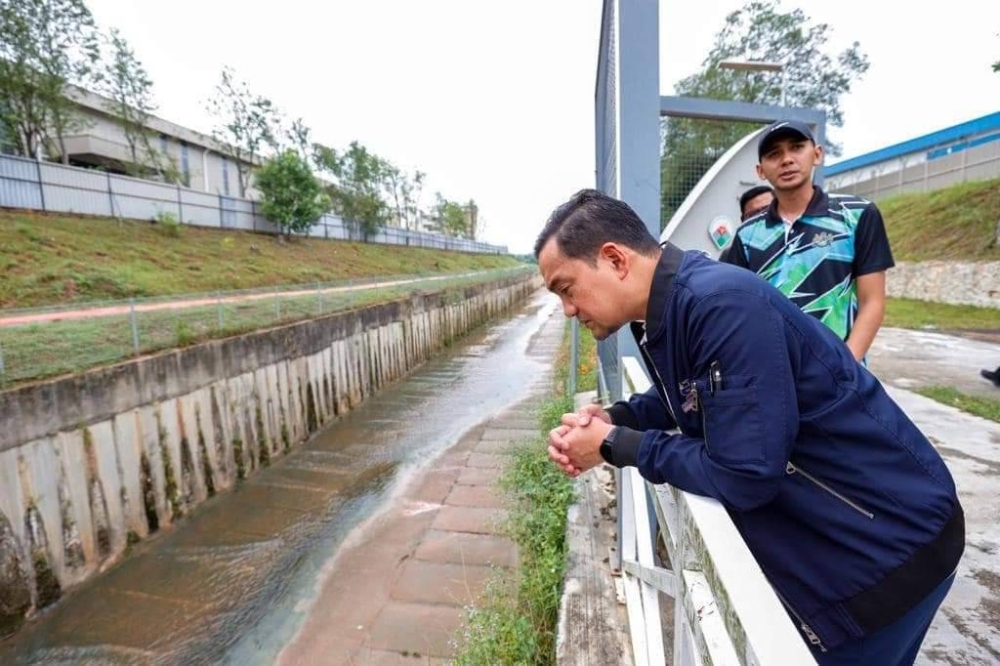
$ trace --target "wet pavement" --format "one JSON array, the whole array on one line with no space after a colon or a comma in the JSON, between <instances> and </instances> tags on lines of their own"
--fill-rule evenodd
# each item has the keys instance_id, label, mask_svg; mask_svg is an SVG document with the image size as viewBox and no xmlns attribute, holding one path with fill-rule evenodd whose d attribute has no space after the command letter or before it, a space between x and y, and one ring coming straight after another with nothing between
<instances>
[{"instance_id":1,"label":"wet pavement","mask_svg":"<svg viewBox=\"0 0 1000 666\"><path fill-rule=\"evenodd\" d=\"M418 640L444 607L452 620L479 590L490 565L510 566L513 547L482 527L492 513L503 515L493 485L508 445L532 433L534 395L546 387L563 320L552 297L538 293L516 316L459 340L449 353L422 366L228 494L212 499L173 529L136 546L125 562L77 589L0 646L0 663L47 664L217 663L271 664L294 639L290 652L306 656L285 663L351 663L355 660L418 654L395 639L402 634L392 627L415 625ZM332 635L348 639L341 654L316 652ZM383 634L361 632L352 613L375 609L367 628ZM380 607L376 602L385 580L398 581L402 588L390 585ZM479 567L456 588L456 571L469 572L468 566ZM474 563L453 563L454 554L480 559ZM444 656L441 639L425 655ZM337 606L346 610L339 625L330 614ZM441 637L459 629L437 623ZM433 608L421 617L420 604Z\"/></svg>"},{"instance_id":2,"label":"wet pavement","mask_svg":"<svg viewBox=\"0 0 1000 666\"><path fill-rule=\"evenodd\" d=\"M927 331L890 328L883 328L878 333L870 350L868 360L870 369L893 386L908 389L934 385L953 387L966 393L1000 400L1000 390L980 375L980 369L996 369L1000 362L1000 344Z\"/></svg>"},{"instance_id":3,"label":"wet pavement","mask_svg":"<svg viewBox=\"0 0 1000 666\"><path fill-rule=\"evenodd\" d=\"M963 392L1000 400L1000 390L978 375L980 368L995 368L1000 362L1000 345L936 333L888 328L879 331L869 356L869 367L883 382L892 396L935 445L946 461L955 479L966 517L966 548L953 587L930 627L917 662L924 665L983 666L1000 664L1000 424L973 416L912 392L916 388L933 385L953 387Z\"/></svg>"}]
</instances>

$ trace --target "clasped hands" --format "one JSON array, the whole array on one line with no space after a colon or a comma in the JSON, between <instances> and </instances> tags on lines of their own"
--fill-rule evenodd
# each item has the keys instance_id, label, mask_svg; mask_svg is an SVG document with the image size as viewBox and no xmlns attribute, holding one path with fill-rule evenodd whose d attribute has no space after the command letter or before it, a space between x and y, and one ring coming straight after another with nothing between
<instances>
[{"instance_id":1,"label":"clasped hands","mask_svg":"<svg viewBox=\"0 0 1000 666\"><path fill-rule=\"evenodd\" d=\"M573 478L604 461L600 453L600 446L611 427L611 419L607 411L598 404L585 405L578 413L567 413L562 416L561 425L551 430L548 437L548 456L564 473Z\"/></svg>"}]
</instances>

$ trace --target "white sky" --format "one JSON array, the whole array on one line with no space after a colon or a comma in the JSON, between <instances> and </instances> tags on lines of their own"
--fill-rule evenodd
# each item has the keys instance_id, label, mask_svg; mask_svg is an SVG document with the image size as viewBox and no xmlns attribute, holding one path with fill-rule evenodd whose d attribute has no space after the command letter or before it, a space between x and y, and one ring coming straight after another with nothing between
<instances>
[{"instance_id":1,"label":"white sky","mask_svg":"<svg viewBox=\"0 0 1000 666\"><path fill-rule=\"evenodd\" d=\"M213 122L203 109L224 64L232 65L253 90L272 99L291 116L304 116L316 140L338 148L355 139L402 167L428 173L427 196L438 190L452 200L476 199L486 225L485 240L506 244L514 252L528 252L549 211L578 189L594 184L593 101L601 0L287 0L253 6L246 0L86 0L102 27L119 27L153 77L161 117L208 133ZM872 62L868 74L843 101L845 127L830 131L849 157L1000 110L1000 78L989 65L1000 58L1000 2L953 0L927 11L876 0L784 0L784 8L801 7L812 20L830 23L835 48L857 39ZM660 1L661 92L671 93L675 81L698 70L725 15L744 4L740 0Z\"/></svg>"}]
</instances>

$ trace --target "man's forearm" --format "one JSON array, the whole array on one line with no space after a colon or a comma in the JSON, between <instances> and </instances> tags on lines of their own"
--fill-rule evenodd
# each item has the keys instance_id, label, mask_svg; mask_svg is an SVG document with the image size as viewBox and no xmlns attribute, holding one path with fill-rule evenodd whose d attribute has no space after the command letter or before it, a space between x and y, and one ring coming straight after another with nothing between
<instances>
[{"instance_id":1,"label":"man's forearm","mask_svg":"<svg viewBox=\"0 0 1000 666\"><path fill-rule=\"evenodd\" d=\"M847 344L856 360L861 360L867 353L880 327L884 317L884 302L869 303L859 309L858 315L847 340Z\"/></svg>"}]
</instances>

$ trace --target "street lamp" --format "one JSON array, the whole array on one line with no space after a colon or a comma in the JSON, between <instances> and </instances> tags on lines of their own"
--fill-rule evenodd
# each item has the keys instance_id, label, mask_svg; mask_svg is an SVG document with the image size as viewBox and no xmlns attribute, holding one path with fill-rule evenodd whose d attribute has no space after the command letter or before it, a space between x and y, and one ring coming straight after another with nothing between
<instances>
[{"instance_id":1,"label":"street lamp","mask_svg":"<svg viewBox=\"0 0 1000 666\"><path fill-rule=\"evenodd\" d=\"M721 68L742 71L761 71L778 72L780 75L780 106L785 107L785 78L784 73L785 67L783 63L760 61L724 60L717 65Z\"/></svg>"}]
</instances>

